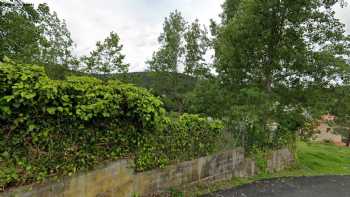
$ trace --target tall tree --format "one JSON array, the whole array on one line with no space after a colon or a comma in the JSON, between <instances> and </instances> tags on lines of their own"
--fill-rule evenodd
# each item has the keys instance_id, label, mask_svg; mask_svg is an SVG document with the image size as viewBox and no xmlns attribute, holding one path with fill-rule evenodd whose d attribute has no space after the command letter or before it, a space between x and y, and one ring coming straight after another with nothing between
<instances>
[{"instance_id":1,"label":"tall tree","mask_svg":"<svg viewBox=\"0 0 350 197\"><path fill-rule=\"evenodd\" d=\"M60 20L55 12L51 13L47 4L39 4L37 9L31 4L24 3L20 0L12 0L7 2L0 2L0 12L1 16L0 21L1 26L0 33L0 58L6 56L18 62L43 64L47 66L54 65L59 65L67 67L71 63L72 57L71 52L73 47L73 43L68 30L64 21Z\"/></svg>"},{"instance_id":2,"label":"tall tree","mask_svg":"<svg viewBox=\"0 0 350 197\"><path fill-rule=\"evenodd\" d=\"M158 94L163 96L163 99L168 107L169 110L182 111L183 105L183 100L181 96L179 84L179 79L182 75L178 74L180 67L183 63L184 45L184 40L183 36L186 28L186 23L181 13L177 10L170 13L170 16L165 18L165 21L163 25L163 31L159 36L158 40L160 47L157 51L153 53L153 58L145 63L149 65L149 71L152 71L152 74L157 81L155 89L158 89Z\"/></svg>"},{"instance_id":3,"label":"tall tree","mask_svg":"<svg viewBox=\"0 0 350 197\"><path fill-rule=\"evenodd\" d=\"M222 79L232 85L255 85L260 87L269 92L274 88L283 87L287 88L311 85L316 83L320 85L325 85L330 83L338 78L340 73L340 69L347 65L345 58L349 53L349 38L344 35L344 25L336 19L332 7L338 1L308 0L273 0L269 1L259 0L246 0L241 2L239 12L228 25L224 26L220 31L216 45L217 63L216 65Z\"/></svg>"},{"instance_id":4,"label":"tall tree","mask_svg":"<svg viewBox=\"0 0 350 197\"><path fill-rule=\"evenodd\" d=\"M0 61L6 56L10 58L19 62L34 63L39 59L40 54L39 43L42 37L42 32L37 27L37 23L39 20L39 15L35 9L32 4L25 4L20 1L16 1L2 2L1 0L0 5Z\"/></svg>"},{"instance_id":5,"label":"tall tree","mask_svg":"<svg viewBox=\"0 0 350 197\"><path fill-rule=\"evenodd\" d=\"M186 23L181 13L177 11L170 13L170 16L166 18L163 27L163 31L158 39L161 46L158 51L154 52L153 56L151 60L147 62L151 71L174 72L174 73L178 72L179 67L181 62L181 58L184 52L183 45L183 36L185 29L185 25Z\"/></svg>"},{"instance_id":6,"label":"tall tree","mask_svg":"<svg viewBox=\"0 0 350 197\"><path fill-rule=\"evenodd\" d=\"M72 63L73 59L72 53L73 47L73 41L71 38L70 33L64 20L62 22L59 18L56 12L50 12L50 7L46 4L40 4L37 9L40 17L39 27L43 34L43 38L40 44L41 52L41 56L40 61L45 64L50 65L63 65L67 67Z\"/></svg>"},{"instance_id":7,"label":"tall tree","mask_svg":"<svg viewBox=\"0 0 350 197\"><path fill-rule=\"evenodd\" d=\"M240 2L243 0L225 0L222 6L223 10L223 13L221 15L222 22L223 24L227 24L236 14L239 8Z\"/></svg>"},{"instance_id":8,"label":"tall tree","mask_svg":"<svg viewBox=\"0 0 350 197\"><path fill-rule=\"evenodd\" d=\"M185 69L184 73L187 74L198 77L203 76L205 76L209 71L206 64L205 60L205 56L207 52L210 43L207 35L207 31L205 28L201 28L201 25L200 25L198 20L197 20L191 24L184 35L185 43Z\"/></svg>"},{"instance_id":9,"label":"tall tree","mask_svg":"<svg viewBox=\"0 0 350 197\"><path fill-rule=\"evenodd\" d=\"M323 91L330 87L337 85L347 77L349 66L346 61L349 56L350 40L344 33L344 26L336 17L332 7L341 1L307 0L241 0L236 12L230 20L219 29L215 45L216 57L215 65L221 82L235 94L237 98L232 98L233 105L236 105L236 109L243 107L253 113L252 115L262 127L261 132L270 131L268 125L278 122L279 128L265 137L270 138L277 133L286 131L295 132L304 122L299 114L304 114L305 110L309 113L317 111L316 104ZM253 114L260 114L259 117ZM293 116L286 113L291 114L295 112ZM255 99L248 99L250 97Z\"/></svg>"},{"instance_id":10,"label":"tall tree","mask_svg":"<svg viewBox=\"0 0 350 197\"><path fill-rule=\"evenodd\" d=\"M110 34L103 42L99 41L96 44L96 48L91 52L89 56L83 57L83 60L86 65L86 71L92 73L110 74L113 73L124 73L128 72L129 64L124 63L125 55L123 55L121 51L122 51L123 45L120 44L120 38L117 33L111 32Z\"/></svg>"}]
</instances>

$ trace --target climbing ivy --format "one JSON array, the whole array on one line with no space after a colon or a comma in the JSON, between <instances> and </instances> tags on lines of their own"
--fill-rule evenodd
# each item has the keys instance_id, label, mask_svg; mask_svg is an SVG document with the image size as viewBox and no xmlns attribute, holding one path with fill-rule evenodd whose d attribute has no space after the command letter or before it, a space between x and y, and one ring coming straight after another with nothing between
<instances>
[{"instance_id":1,"label":"climbing ivy","mask_svg":"<svg viewBox=\"0 0 350 197\"><path fill-rule=\"evenodd\" d=\"M88 170L101 163L118 159L122 157L134 157L137 170L144 170L168 164L172 161L189 159L193 157L209 154L215 149L215 137L219 135L221 126L219 122L193 115L185 115L175 119L167 117L161 101L144 89L116 81L103 81L89 77L69 77L65 80L61 81L49 79L45 73L44 67L9 62L0 64L0 189L44 180L49 177L58 177L66 175L70 175L82 170Z\"/></svg>"},{"instance_id":2,"label":"climbing ivy","mask_svg":"<svg viewBox=\"0 0 350 197\"><path fill-rule=\"evenodd\" d=\"M159 135L151 135L144 139L139 148L135 160L136 169L140 171L146 170L158 167L163 167L170 164L171 162L189 160L210 154L216 151L222 142L221 140L223 125L221 121L213 120L195 115L186 114L174 119L168 119L164 131Z\"/></svg>"}]
</instances>

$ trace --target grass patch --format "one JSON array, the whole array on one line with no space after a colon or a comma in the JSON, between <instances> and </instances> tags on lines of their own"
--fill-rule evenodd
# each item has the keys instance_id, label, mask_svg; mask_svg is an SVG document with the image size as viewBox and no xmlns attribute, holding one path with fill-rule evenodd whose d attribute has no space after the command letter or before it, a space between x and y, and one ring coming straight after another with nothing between
<instances>
[{"instance_id":1,"label":"grass patch","mask_svg":"<svg viewBox=\"0 0 350 197\"><path fill-rule=\"evenodd\" d=\"M350 175L350 148L344 147L338 147L334 145L330 144L313 144L299 143L298 145L297 154L298 164L299 169L296 174L297 175L313 176L320 175Z\"/></svg>"},{"instance_id":2,"label":"grass patch","mask_svg":"<svg viewBox=\"0 0 350 197\"><path fill-rule=\"evenodd\" d=\"M254 182L260 180L283 177L317 176L330 175L350 175L350 148L344 147L338 147L332 144L310 143L299 142L297 145L296 156L297 161L295 165L289 169L277 173L271 174L264 173L255 177L247 178L233 178L232 180L219 182L210 184L201 184L180 190L183 195L187 197L192 197L214 192L219 190L223 190Z\"/></svg>"}]
</instances>

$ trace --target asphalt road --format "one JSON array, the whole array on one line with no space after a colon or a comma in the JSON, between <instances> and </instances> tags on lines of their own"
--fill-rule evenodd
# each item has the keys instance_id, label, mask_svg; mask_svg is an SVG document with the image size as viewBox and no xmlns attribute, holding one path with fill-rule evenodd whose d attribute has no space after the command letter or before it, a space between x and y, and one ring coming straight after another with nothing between
<instances>
[{"instance_id":1,"label":"asphalt road","mask_svg":"<svg viewBox=\"0 0 350 197\"><path fill-rule=\"evenodd\" d=\"M259 181L255 183L228 190L218 192L213 194L205 195L205 197L350 197L350 176L325 176L321 177L311 177L289 178L276 179L272 180Z\"/></svg>"}]
</instances>

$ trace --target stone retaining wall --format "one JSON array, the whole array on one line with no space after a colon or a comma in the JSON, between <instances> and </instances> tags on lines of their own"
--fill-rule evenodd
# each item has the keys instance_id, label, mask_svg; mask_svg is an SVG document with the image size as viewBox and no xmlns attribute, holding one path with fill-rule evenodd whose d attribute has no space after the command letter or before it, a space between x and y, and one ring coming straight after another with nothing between
<instances>
[{"instance_id":1,"label":"stone retaining wall","mask_svg":"<svg viewBox=\"0 0 350 197\"><path fill-rule=\"evenodd\" d=\"M280 171L294 163L294 156L292 152L291 152L287 149L283 149L275 151L274 151L270 154L268 159L267 160L267 171L271 173L275 172Z\"/></svg>"},{"instance_id":2,"label":"stone retaining wall","mask_svg":"<svg viewBox=\"0 0 350 197\"><path fill-rule=\"evenodd\" d=\"M146 195L160 192L172 187L193 184L204 181L209 182L231 179L233 177L244 177L256 175L258 171L254 161L245 157L243 149L236 149L210 156L169 166L165 168L139 173L134 172L132 166L133 164L131 160L123 160L112 163L108 166L102 167L90 172L72 177L65 178L58 182L51 182L43 185L29 186L16 189L0 195L6 197L16 197L14 196L25 197L132 197L136 195ZM288 149L283 149L272 153L268 160L268 171L272 172L280 170L294 162L293 155Z\"/></svg>"}]
</instances>

